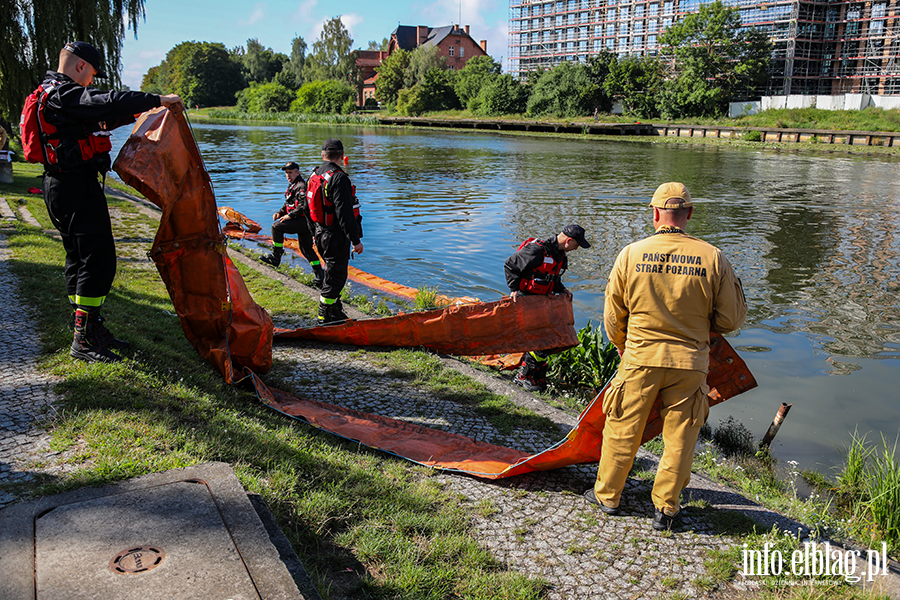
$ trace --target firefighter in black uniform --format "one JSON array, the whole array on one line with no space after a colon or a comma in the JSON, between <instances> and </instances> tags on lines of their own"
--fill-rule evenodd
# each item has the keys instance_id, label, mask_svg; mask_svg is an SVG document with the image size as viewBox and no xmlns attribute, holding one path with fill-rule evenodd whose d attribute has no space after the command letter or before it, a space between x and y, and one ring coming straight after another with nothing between
<instances>
[{"instance_id":1,"label":"firefighter in black uniform","mask_svg":"<svg viewBox=\"0 0 900 600\"><path fill-rule=\"evenodd\" d=\"M343 159L344 153L342 142L336 139L328 139L323 143L321 155L324 163L313 172L308 183L307 196L311 219L315 227L315 242L324 262L324 279L321 291L318 316L319 325L339 322L347 319L340 300L340 294L346 283L351 252L363 253L361 218L354 188L349 178L338 164Z\"/></svg>"},{"instance_id":2,"label":"firefighter in black uniform","mask_svg":"<svg viewBox=\"0 0 900 600\"><path fill-rule=\"evenodd\" d=\"M544 240L530 238L521 244L519 248L505 263L505 276L512 300L522 294L571 294L560 281L568 265L567 253L582 247L589 249L590 245L585 238L585 230L578 224L567 225L558 235ZM546 375L550 351L533 351L524 354L514 381L528 391L534 392L546 390Z\"/></svg>"},{"instance_id":3,"label":"firefighter in black uniform","mask_svg":"<svg viewBox=\"0 0 900 600\"><path fill-rule=\"evenodd\" d=\"M95 77L106 78L100 53L88 43L77 41L66 44L60 53L57 71L47 71L42 87L47 92L38 109L44 122L56 128L54 144L55 163L48 160L44 165L43 194L50 218L60 233L65 251L65 280L68 297L75 310L75 331L70 353L73 357L89 361L116 362L122 358L111 350L127 348L129 343L115 338L103 324L99 311L111 288L116 273L116 252L106 198L99 180L111 167L108 138L103 143L102 134L117 127L135 122L135 115L162 105L168 107L182 103L177 95L158 95L139 92L100 91L90 87Z\"/></svg>"},{"instance_id":4,"label":"firefighter in black uniform","mask_svg":"<svg viewBox=\"0 0 900 600\"><path fill-rule=\"evenodd\" d=\"M285 199L284 204L278 212L273 215L272 236L274 249L272 253L260 259L275 267L279 266L284 252L284 234L298 234L298 245L302 255L309 261L314 273L314 287L321 288L323 283L324 272L313 247L313 239L314 227L312 222L309 218L309 211L306 198L307 186L306 182L300 174L299 167L296 162L288 162L282 167L288 182L288 187L284 193Z\"/></svg>"}]
</instances>

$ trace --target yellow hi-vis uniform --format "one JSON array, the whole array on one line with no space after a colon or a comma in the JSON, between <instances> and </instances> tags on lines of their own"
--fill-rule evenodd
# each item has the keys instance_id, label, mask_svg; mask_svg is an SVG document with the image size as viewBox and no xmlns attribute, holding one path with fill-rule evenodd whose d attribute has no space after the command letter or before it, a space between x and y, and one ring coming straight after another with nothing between
<instances>
[{"instance_id":1,"label":"yellow hi-vis uniform","mask_svg":"<svg viewBox=\"0 0 900 600\"><path fill-rule=\"evenodd\" d=\"M723 253L710 244L671 227L661 227L657 234L626 246L617 257L606 288L604 322L608 337L623 354L619 369L604 398L603 409L607 416L595 490L596 498L606 506L617 507L653 403L659 394L662 398L663 438L665 447L659 466L652 494L654 505L671 517L680 510L680 494L690 481L690 469L699 431L708 418L708 387L705 382L709 364L709 331L724 333L739 328L746 316L747 308L740 282Z\"/></svg>"}]
</instances>

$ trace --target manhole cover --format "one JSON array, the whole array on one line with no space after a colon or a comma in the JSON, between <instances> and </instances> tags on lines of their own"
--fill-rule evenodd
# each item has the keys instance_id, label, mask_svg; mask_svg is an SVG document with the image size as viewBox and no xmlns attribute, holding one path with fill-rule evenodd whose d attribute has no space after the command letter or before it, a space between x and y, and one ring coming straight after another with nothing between
<instances>
[{"instance_id":1,"label":"manhole cover","mask_svg":"<svg viewBox=\"0 0 900 600\"><path fill-rule=\"evenodd\" d=\"M158 548L147 546L143 546L125 550L117 554L110 562L110 568L117 573L138 573L150 570L158 566L165 557L165 552Z\"/></svg>"}]
</instances>

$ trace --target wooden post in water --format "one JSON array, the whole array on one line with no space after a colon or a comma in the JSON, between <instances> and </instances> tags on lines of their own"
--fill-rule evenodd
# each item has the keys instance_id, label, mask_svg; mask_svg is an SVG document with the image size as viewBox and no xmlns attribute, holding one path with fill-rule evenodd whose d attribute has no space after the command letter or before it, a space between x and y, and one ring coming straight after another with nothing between
<instances>
[{"instance_id":1,"label":"wooden post in water","mask_svg":"<svg viewBox=\"0 0 900 600\"><path fill-rule=\"evenodd\" d=\"M760 449L764 449L768 447L773 439L774 438L793 404L782 403L782 404L762 440L760 443Z\"/></svg>"}]
</instances>

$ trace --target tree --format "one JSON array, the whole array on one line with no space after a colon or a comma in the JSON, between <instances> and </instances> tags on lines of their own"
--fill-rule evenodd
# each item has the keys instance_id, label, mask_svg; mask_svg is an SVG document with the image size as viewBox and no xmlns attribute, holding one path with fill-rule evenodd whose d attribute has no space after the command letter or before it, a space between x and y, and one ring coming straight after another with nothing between
<instances>
[{"instance_id":1,"label":"tree","mask_svg":"<svg viewBox=\"0 0 900 600\"><path fill-rule=\"evenodd\" d=\"M612 108L612 99L605 89L605 83L612 67L616 64L617 60L616 55L606 50L603 50L597 54L588 57L585 66L585 71L588 79L598 86L598 92L596 98L596 108L603 112L610 112Z\"/></svg>"},{"instance_id":2,"label":"tree","mask_svg":"<svg viewBox=\"0 0 900 600\"><path fill-rule=\"evenodd\" d=\"M259 43L258 39L247 39L247 46L242 58L243 74L248 83L256 82L261 83L270 81L281 71L289 60L287 56L281 53L277 53Z\"/></svg>"},{"instance_id":3,"label":"tree","mask_svg":"<svg viewBox=\"0 0 900 600\"><path fill-rule=\"evenodd\" d=\"M476 114L486 116L492 116L524 113L527 107L528 95L528 89L509 74L502 74L487 82L475 98L471 100L469 105Z\"/></svg>"},{"instance_id":4,"label":"tree","mask_svg":"<svg viewBox=\"0 0 900 600\"><path fill-rule=\"evenodd\" d=\"M393 103L397 101L399 92L404 86L404 75L410 60L410 52L399 48L386 59L382 63L376 70L378 77L376 81L376 88L375 95L378 100L382 102Z\"/></svg>"},{"instance_id":5,"label":"tree","mask_svg":"<svg viewBox=\"0 0 900 600\"><path fill-rule=\"evenodd\" d=\"M389 46L390 42L389 38L385 38L380 42L373 40L369 40L367 50L374 51L388 51Z\"/></svg>"},{"instance_id":6,"label":"tree","mask_svg":"<svg viewBox=\"0 0 900 600\"><path fill-rule=\"evenodd\" d=\"M589 115L593 113L600 90L598 85L589 79L584 66L566 61L543 73L534 85L528 101L527 112L529 116L551 115L560 117Z\"/></svg>"},{"instance_id":7,"label":"tree","mask_svg":"<svg viewBox=\"0 0 900 600\"><path fill-rule=\"evenodd\" d=\"M302 37L298 36L292 40L292 50L289 58L282 71L276 75L276 81L288 88L294 90L298 89L304 82L303 75L306 59L307 44Z\"/></svg>"},{"instance_id":8,"label":"tree","mask_svg":"<svg viewBox=\"0 0 900 600\"><path fill-rule=\"evenodd\" d=\"M126 26L137 34L138 20L145 17L144 0L117 0L113 2L82 0L1 0L0 4L2 15L0 19L0 120L18 119L26 96L40 83L46 70L56 68L60 51L66 42L74 40L86 41L95 46L104 57L104 69L110 76L109 85L116 86L120 85L121 47L125 34Z\"/></svg>"},{"instance_id":9,"label":"tree","mask_svg":"<svg viewBox=\"0 0 900 600\"><path fill-rule=\"evenodd\" d=\"M606 93L622 103L624 114L648 118L659 116L658 104L660 91L663 84L664 65L657 59L653 57L646 57L640 58L631 56L621 59L611 64L609 72L605 80L604 87Z\"/></svg>"},{"instance_id":10,"label":"tree","mask_svg":"<svg viewBox=\"0 0 900 600\"><path fill-rule=\"evenodd\" d=\"M501 72L501 65L489 56L478 56L470 59L463 68L457 73L454 84L454 89L462 105L470 109L469 102L477 96L484 86L499 76Z\"/></svg>"},{"instance_id":11,"label":"tree","mask_svg":"<svg viewBox=\"0 0 900 600\"><path fill-rule=\"evenodd\" d=\"M404 88L411 88L423 80L426 74L433 69L446 70L447 61L445 57L440 55L440 49L434 45L421 45L412 51L409 59L409 63L404 71Z\"/></svg>"},{"instance_id":12,"label":"tree","mask_svg":"<svg viewBox=\"0 0 900 600\"><path fill-rule=\"evenodd\" d=\"M337 16L325 22L318 40L313 43L312 52L306 59L304 70L304 80L309 81L316 81L333 80L348 81L355 68L355 54L351 51L353 40L348 31L341 21L341 17Z\"/></svg>"},{"instance_id":13,"label":"tree","mask_svg":"<svg viewBox=\"0 0 900 600\"><path fill-rule=\"evenodd\" d=\"M449 110L458 107L458 99L451 84L450 72L442 68L435 67L424 74L420 82L410 88L405 88L398 93L397 108L399 112L413 116L429 111Z\"/></svg>"},{"instance_id":14,"label":"tree","mask_svg":"<svg viewBox=\"0 0 900 600\"><path fill-rule=\"evenodd\" d=\"M743 91L753 92L765 84L768 64L772 49L771 43L765 35L753 28L741 29L741 18L737 8L730 8L718 1L701 6L699 12L689 15L669 28L659 39L662 52L671 58L671 73L664 87L661 108L665 116L720 116L725 114L730 100Z\"/></svg>"},{"instance_id":15,"label":"tree","mask_svg":"<svg viewBox=\"0 0 900 600\"><path fill-rule=\"evenodd\" d=\"M157 93L157 89L179 94L187 105L213 106L230 105L234 102L236 92L244 86L240 66L222 43L203 42L183 42L170 50L162 63L150 69L143 79L141 87L142 91Z\"/></svg>"}]
</instances>

